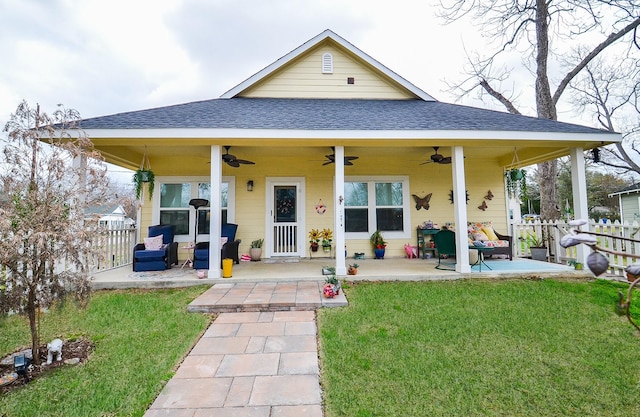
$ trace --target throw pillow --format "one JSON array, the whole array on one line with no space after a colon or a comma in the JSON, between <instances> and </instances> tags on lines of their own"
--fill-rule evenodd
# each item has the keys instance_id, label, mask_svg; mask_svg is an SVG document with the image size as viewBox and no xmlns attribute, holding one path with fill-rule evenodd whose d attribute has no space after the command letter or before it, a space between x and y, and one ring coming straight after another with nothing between
<instances>
[{"instance_id":1,"label":"throw pillow","mask_svg":"<svg viewBox=\"0 0 640 417\"><path fill-rule=\"evenodd\" d=\"M476 232L478 233L474 233L474 241L488 241L489 239L486 234L481 232Z\"/></svg>"},{"instance_id":2,"label":"throw pillow","mask_svg":"<svg viewBox=\"0 0 640 417\"><path fill-rule=\"evenodd\" d=\"M145 249L148 250L158 250L162 248L163 244L163 239L162 234L158 236L152 237L144 239Z\"/></svg>"},{"instance_id":3,"label":"throw pillow","mask_svg":"<svg viewBox=\"0 0 640 417\"><path fill-rule=\"evenodd\" d=\"M488 226L484 226L483 228L482 226L482 232L484 232L488 238L488 240L495 241L499 240L492 227Z\"/></svg>"}]
</instances>

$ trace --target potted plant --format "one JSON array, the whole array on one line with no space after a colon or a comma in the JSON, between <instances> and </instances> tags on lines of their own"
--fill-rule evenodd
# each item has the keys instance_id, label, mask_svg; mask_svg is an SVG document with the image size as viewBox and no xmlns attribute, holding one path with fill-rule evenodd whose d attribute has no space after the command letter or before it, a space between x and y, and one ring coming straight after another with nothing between
<instances>
[{"instance_id":1,"label":"potted plant","mask_svg":"<svg viewBox=\"0 0 640 417\"><path fill-rule=\"evenodd\" d=\"M534 260L543 261L547 261L547 248L544 243L544 239L539 237L537 234L533 234L529 233L528 236L528 241L529 247L531 254L531 258Z\"/></svg>"},{"instance_id":2,"label":"potted plant","mask_svg":"<svg viewBox=\"0 0 640 417\"><path fill-rule=\"evenodd\" d=\"M316 252L318 250L319 242L321 238L320 232L316 229L312 229L309 233L310 243L310 248L312 252Z\"/></svg>"},{"instance_id":3,"label":"potted plant","mask_svg":"<svg viewBox=\"0 0 640 417\"><path fill-rule=\"evenodd\" d=\"M352 264L350 264L348 269L347 272L348 275L357 275L359 265L356 263Z\"/></svg>"},{"instance_id":4,"label":"potted plant","mask_svg":"<svg viewBox=\"0 0 640 417\"><path fill-rule=\"evenodd\" d=\"M334 272L325 278L325 284L323 288L323 295L327 298L332 298L339 294L341 285Z\"/></svg>"},{"instance_id":5,"label":"potted plant","mask_svg":"<svg viewBox=\"0 0 640 417\"><path fill-rule=\"evenodd\" d=\"M508 196L511 197L517 198L526 193L526 171L522 169L518 169L514 168L505 172L506 187Z\"/></svg>"},{"instance_id":6,"label":"potted plant","mask_svg":"<svg viewBox=\"0 0 640 417\"><path fill-rule=\"evenodd\" d=\"M371 235L370 240L375 255L375 259L383 259L384 257L386 247L387 243L384 239L381 232L377 230Z\"/></svg>"},{"instance_id":7,"label":"potted plant","mask_svg":"<svg viewBox=\"0 0 640 417\"><path fill-rule=\"evenodd\" d=\"M263 241L265 241L262 239L252 240L250 251L251 261L259 261L261 257Z\"/></svg>"},{"instance_id":8,"label":"potted plant","mask_svg":"<svg viewBox=\"0 0 640 417\"><path fill-rule=\"evenodd\" d=\"M142 193L142 188L144 183L148 183L149 197L149 201L152 198L154 190L154 185L155 177L154 173L150 168L144 169L141 168L135 171L132 180L134 184L135 193L138 200Z\"/></svg>"},{"instance_id":9,"label":"potted plant","mask_svg":"<svg viewBox=\"0 0 640 417\"><path fill-rule=\"evenodd\" d=\"M134 184L136 198L139 199L142 193L143 185L144 183L148 183L149 197L149 201L152 198L154 190L155 179L155 175L150 166L150 162L147 154L147 150L145 145L145 149L142 161L138 170L135 171L132 180Z\"/></svg>"},{"instance_id":10,"label":"potted plant","mask_svg":"<svg viewBox=\"0 0 640 417\"><path fill-rule=\"evenodd\" d=\"M331 252L332 233L331 229L326 228L322 230L321 235L323 251L326 252Z\"/></svg>"},{"instance_id":11,"label":"potted plant","mask_svg":"<svg viewBox=\"0 0 640 417\"><path fill-rule=\"evenodd\" d=\"M583 264L574 259L570 259L568 262L569 267L570 266L574 266L574 269L577 270L583 270Z\"/></svg>"}]
</instances>

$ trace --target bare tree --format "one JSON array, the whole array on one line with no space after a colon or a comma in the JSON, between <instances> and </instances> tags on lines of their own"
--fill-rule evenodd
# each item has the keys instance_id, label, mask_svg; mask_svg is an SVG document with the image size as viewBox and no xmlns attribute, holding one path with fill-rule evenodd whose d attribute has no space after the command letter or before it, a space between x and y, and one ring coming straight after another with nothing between
<instances>
[{"instance_id":1,"label":"bare tree","mask_svg":"<svg viewBox=\"0 0 640 417\"><path fill-rule=\"evenodd\" d=\"M542 0L440 0L442 17L449 23L469 15L484 35L496 45L493 52L487 57L470 57L469 78L455 86L463 95L479 89L481 96L487 95L501 103L510 113L519 113L514 97L500 92L504 82L514 73L510 68L500 67L498 57L512 52L520 55L525 66L535 78L535 91L536 113L539 118L557 120L557 105L570 82L592 61L607 48L619 41L628 39L632 48L637 46L636 31L640 23L640 4L635 0L560 0L556 1ZM556 188L557 166L556 160L538 164L541 194L541 216L548 219L557 219L560 215ZM572 62L564 61L565 74L556 83L554 92L551 87L550 60L556 59L555 63L562 63L557 58L566 56L568 51L558 49L562 43L552 41L567 39L573 45L584 43L587 52L580 59Z\"/></svg>"},{"instance_id":2,"label":"bare tree","mask_svg":"<svg viewBox=\"0 0 640 417\"><path fill-rule=\"evenodd\" d=\"M34 110L26 102L22 102L5 126L4 131L8 133L4 149L0 183L6 199L0 208L0 264L3 270L1 287L3 304L1 312L12 311L27 315L30 324L33 360L39 359L39 330L38 313L66 294L73 293L81 300L88 298L90 287L90 271L94 248L92 239L98 228L98 221L85 218L85 208L90 205L100 205L108 185L105 166L87 136L74 127L80 119L78 112L60 107L50 116L40 111L39 105Z\"/></svg>"},{"instance_id":3,"label":"bare tree","mask_svg":"<svg viewBox=\"0 0 640 417\"><path fill-rule=\"evenodd\" d=\"M589 112L600 127L610 131L623 131L623 142L603 148L599 155L601 164L614 169L618 173L634 173L640 175L640 151L639 147L640 133L640 58L620 57L611 65L606 65L601 62L588 65L580 78L571 84L574 98L573 103L579 111Z\"/></svg>"}]
</instances>

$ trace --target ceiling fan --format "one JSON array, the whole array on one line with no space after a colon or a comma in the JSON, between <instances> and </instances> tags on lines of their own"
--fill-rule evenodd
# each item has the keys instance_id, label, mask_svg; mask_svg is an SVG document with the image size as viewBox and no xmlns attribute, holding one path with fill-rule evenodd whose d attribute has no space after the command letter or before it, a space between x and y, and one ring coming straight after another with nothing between
<instances>
[{"instance_id":1,"label":"ceiling fan","mask_svg":"<svg viewBox=\"0 0 640 417\"><path fill-rule=\"evenodd\" d=\"M421 165L430 163L447 164L451 164L451 157L445 157L441 154L438 153L438 151L439 147L433 147L435 153L434 154L430 156L430 161L427 161L420 164Z\"/></svg>"},{"instance_id":2,"label":"ceiling fan","mask_svg":"<svg viewBox=\"0 0 640 417\"><path fill-rule=\"evenodd\" d=\"M255 164L255 162L246 160L238 159L235 155L229 154L229 152L230 146L224 146L226 153L222 155L222 160L229 165L233 167L239 167L241 163L242 164Z\"/></svg>"},{"instance_id":3,"label":"ceiling fan","mask_svg":"<svg viewBox=\"0 0 640 417\"><path fill-rule=\"evenodd\" d=\"M325 155L326 160L323 164L323 166L335 163L335 148L331 147L333 153L329 155ZM355 160L359 158L358 156L344 156L344 165L347 166L352 166L353 164L351 161Z\"/></svg>"}]
</instances>

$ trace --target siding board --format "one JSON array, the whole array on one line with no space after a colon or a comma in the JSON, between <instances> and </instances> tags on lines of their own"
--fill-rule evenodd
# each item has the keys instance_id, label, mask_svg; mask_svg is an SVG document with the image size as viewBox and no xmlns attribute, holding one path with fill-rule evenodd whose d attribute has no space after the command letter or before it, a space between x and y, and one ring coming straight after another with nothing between
<instances>
[{"instance_id":1,"label":"siding board","mask_svg":"<svg viewBox=\"0 0 640 417\"><path fill-rule=\"evenodd\" d=\"M325 45L309 52L297 60L241 94L245 97L310 98L350 98L373 99L412 99L416 97L378 72L335 47ZM334 72L330 74L322 73L322 55L327 52L332 53L334 60ZM354 77L354 84L347 84L348 77Z\"/></svg>"}]
</instances>

